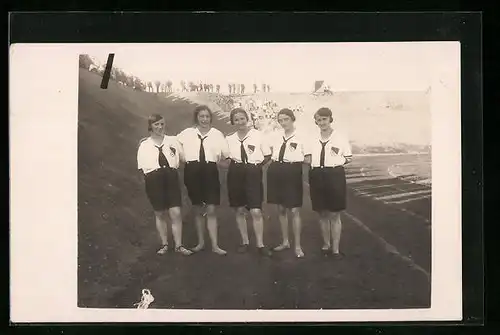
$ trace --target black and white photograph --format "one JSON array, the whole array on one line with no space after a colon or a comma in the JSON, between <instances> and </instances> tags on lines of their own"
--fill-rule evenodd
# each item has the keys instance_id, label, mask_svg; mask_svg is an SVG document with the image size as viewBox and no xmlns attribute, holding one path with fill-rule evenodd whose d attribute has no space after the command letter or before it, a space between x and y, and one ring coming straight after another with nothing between
<instances>
[{"instance_id":1,"label":"black and white photograph","mask_svg":"<svg viewBox=\"0 0 500 335\"><path fill-rule=\"evenodd\" d=\"M75 71L62 75L77 79L68 99L77 103L60 122L77 122L67 131L76 139L70 143L76 205L66 226L73 239L65 241L72 266L65 270L74 278L72 307L84 316L77 320L150 321L154 317L177 321L221 320L262 321L325 320L384 320L404 320L432 319L431 312L440 307L459 318L461 297L460 292L460 212L445 212L456 203L461 183L453 184L460 171L446 169L446 163L460 163L460 151L447 150L459 125L459 43L416 42L412 43L225 43L97 44L68 47L67 56ZM55 135L61 149L65 145L61 134ZM274 318L266 313L292 312ZM61 199L70 209L73 199ZM447 103L439 100L441 94L448 94Z\"/></svg>"},{"instance_id":2,"label":"black and white photograph","mask_svg":"<svg viewBox=\"0 0 500 335\"><path fill-rule=\"evenodd\" d=\"M408 74L408 88L380 90L368 86L380 79L359 66L372 67L356 46L281 44L189 45L141 46L122 52L79 55L78 116L78 306L94 308L130 308L151 296L150 309L380 309L429 308L431 303L432 176L430 90L414 68ZM107 89L101 87L108 60L112 61ZM332 62L336 55L351 63Z\"/></svg>"}]
</instances>

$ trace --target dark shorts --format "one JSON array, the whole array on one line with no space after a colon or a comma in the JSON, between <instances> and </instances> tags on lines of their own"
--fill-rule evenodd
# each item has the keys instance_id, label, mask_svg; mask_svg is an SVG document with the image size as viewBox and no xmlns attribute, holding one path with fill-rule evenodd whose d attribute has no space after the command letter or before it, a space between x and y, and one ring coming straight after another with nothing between
<instances>
[{"instance_id":1,"label":"dark shorts","mask_svg":"<svg viewBox=\"0 0 500 335\"><path fill-rule=\"evenodd\" d=\"M263 200L263 183L262 178L263 176L262 167L257 165L231 162L228 170L227 179L227 183L229 203L231 207L247 207L248 209L257 208L261 209Z\"/></svg>"},{"instance_id":2,"label":"dark shorts","mask_svg":"<svg viewBox=\"0 0 500 335\"><path fill-rule=\"evenodd\" d=\"M317 212L323 211L338 212L346 209L346 181L345 170L343 166L339 166L332 168L313 168L309 173L310 193L313 210Z\"/></svg>"},{"instance_id":3,"label":"dark shorts","mask_svg":"<svg viewBox=\"0 0 500 335\"><path fill-rule=\"evenodd\" d=\"M213 162L203 163L198 162L187 162L184 171L184 183L187 189L190 200L193 205L200 205L205 204L216 205L220 205L220 185L219 174L217 164Z\"/></svg>"},{"instance_id":4,"label":"dark shorts","mask_svg":"<svg viewBox=\"0 0 500 335\"><path fill-rule=\"evenodd\" d=\"M174 207L181 207L181 193L179 177L177 170L169 168L162 168L146 174L145 177L145 190L150 203L155 211L162 211Z\"/></svg>"},{"instance_id":5,"label":"dark shorts","mask_svg":"<svg viewBox=\"0 0 500 335\"><path fill-rule=\"evenodd\" d=\"M267 173L267 202L271 204L278 204L283 206L286 208L292 208L301 207L303 202L303 177L302 162L290 163L281 163L274 161L270 164Z\"/></svg>"}]
</instances>

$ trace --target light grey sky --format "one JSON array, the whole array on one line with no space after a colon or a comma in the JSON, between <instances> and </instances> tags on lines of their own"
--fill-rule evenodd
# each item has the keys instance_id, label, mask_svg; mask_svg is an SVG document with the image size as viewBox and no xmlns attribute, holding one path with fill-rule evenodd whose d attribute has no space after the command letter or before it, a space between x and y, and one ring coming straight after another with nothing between
<instances>
[{"instance_id":1,"label":"light grey sky","mask_svg":"<svg viewBox=\"0 0 500 335\"><path fill-rule=\"evenodd\" d=\"M114 65L145 80L160 80L164 82L170 78L177 86L182 78L187 81L204 81L221 84L223 89L227 89L227 82L244 83L249 90L254 82L258 84L268 83L273 91L309 92L313 90L315 80L324 80L335 90L417 90L426 89L430 84L433 66L441 54L443 60L447 60L446 43L422 42L418 43L277 43L217 44L114 44L84 45L81 52L89 54L105 64L108 53L115 52Z\"/></svg>"}]
</instances>

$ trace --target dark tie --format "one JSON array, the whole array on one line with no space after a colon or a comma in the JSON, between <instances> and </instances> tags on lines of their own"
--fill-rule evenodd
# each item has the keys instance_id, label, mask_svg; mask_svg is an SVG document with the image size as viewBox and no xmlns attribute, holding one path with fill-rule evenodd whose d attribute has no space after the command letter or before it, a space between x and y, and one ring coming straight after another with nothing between
<instances>
[{"instance_id":1,"label":"dark tie","mask_svg":"<svg viewBox=\"0 0 500 335\"><path fill-rule=\"evenodd\" d=\"M242 163L248 163L248 157L244 147L243 142L244 142L246 138L242 140L240 140L240 145L241 159Z\"/></svg>"},{"instance_id":2,"label":"dark tie","mask_svg":"<svg viewBox=\"0 0 500 335\"><path fill-rule=\"evenodd\" d=\"M169 167L169 164L167 159L163 153L162 149L163 147L163 145L160 146L156 146L159 152L158 162L159 162L160 167Z\"/></svg>"},{"instance_id":3,"label":"dark tie","mask_svg":"<svg viewBox=\"0 0 500 335\"><path fill-rule=\"evenodd\" d=\"M292 136L286 140L284 136L283 139L283 143L280 149L278 161L281 162L283 162L286 146L287 142L294 136Z\"/></svg>"},{"instance_id":4,"label":"dark tie","mask_svg":"<svg viewBox=\"0 0 500 335\"><path fill-rule=\"evenodd\" d=\"M200 144L199 157L199 161L204 163L206 162L204 146L203 143L207 136L203 137L200 135L198 135L199 138L201 142Z\"/></svg>"},{"instance_id":5,"label":"dark tie","mask_svg":"<svg viewBox=\"0 0 500 335\"><path fill-rule=\"evenodd\" d=\"M324 167L325 161L325 147L326 145L329 141L324 142L320 141L322 147L320 155L320 167Z\"/></svg>"}]
</instances>

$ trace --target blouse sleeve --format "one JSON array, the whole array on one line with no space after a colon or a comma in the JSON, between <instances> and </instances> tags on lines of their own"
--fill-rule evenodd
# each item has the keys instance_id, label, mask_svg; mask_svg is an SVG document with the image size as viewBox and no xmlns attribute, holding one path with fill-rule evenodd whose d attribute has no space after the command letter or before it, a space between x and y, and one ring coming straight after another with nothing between
<instances>
[{"instance_id":1,"label":"blouse sleeve","mask_svg":"<svg viewBox=\"0 0 500 335\"><path fill-rule=\"evenodd\" d=\"M144 147L141 142L138 147L137 156L137 167L139 170L143 170L144 166Z\"/></svg>"},{"instance_id":2,"label":"blouse sleeve","mask_svg":"<svg viewBox=\"0 0 500 335\"><path fill-rule=\"evenodd\" d=\"M221 155L222 155L221 159L225 159L230 157L228 141L227 142L227 137L225 137L221 132L220 134L220 139Z\"/></svg>"},{"instance_id":3,"label":"blouse sleeve","mask_svg":"<svg viewBox=\"0 0 500 335\"><path fill-rule=\"evenodd\" d=\"M347 137L344 136L343 146L342 150L343 152L343 156L347 157L351 157L352 156L352 152L351 145Z\"/></svg>"}]
</instances>

